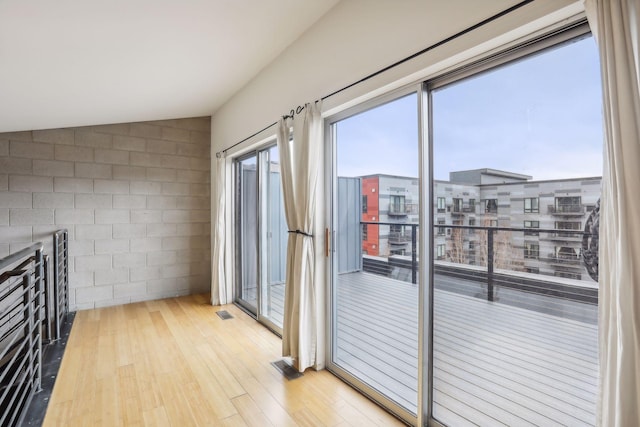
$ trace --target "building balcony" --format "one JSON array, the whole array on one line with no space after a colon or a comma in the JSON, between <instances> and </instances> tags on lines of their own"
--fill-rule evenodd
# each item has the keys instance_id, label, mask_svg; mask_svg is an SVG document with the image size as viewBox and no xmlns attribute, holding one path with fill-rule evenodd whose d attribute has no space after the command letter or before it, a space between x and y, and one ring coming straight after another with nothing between
<instances>
[{"instance_id":1,"label":"building balcony","mask_svg":"<svg viewBox=\"0 0 640 427\"><path fill-rule=\"evenodd\" d=\"M409 242L411 242L411 233L403 232L390 232L388 236L388 242L391 244L405 244Z\"/></svg>"},{"instance_id":2,"label":"building balcony","mask_svg":"<svg viewBox=\"0 0 640 427\"><path fill-rule=\"evenodd\" d=\"M581 216L585 215L585 207L582 205L561 205L557 206L553 205L548 205L548 214L554 215L565 216Z\"/></svg>"},{"instance_id":3,"label":"building balcony","mask_svg":"<svg viewBox=\"0 0 640 427\"><path fill-rule=\"evenodd\" d=\"M551 252L548 257L544 260L552 265L558 267L565 268L569 268L576 269L574 268L582 269L582 264L580 257L569 257L557 256Z\"/></svg>"},{"instance_id":4,"label":"building balcony","mask_svg":"<svg viewBox=\"0 0 640 427\"><path fill-rule=\"evenodd\" d=\"M583 238L583 232L578 230L574 231L568 232L557 232L549 233L546 235L542 236L542 240L573 243L580 243Z\"/></svg>"},{"instance_id":5,"label":"building balcony","mask_svg":"<svg viewBox=\"0 0 640 427\"><path fill-rule=\"evenodd\" d=\"M410 214L417 214L417 204L410 203L406 203L403 205L398 205L390 203L389 205L388 214L390 216L406 216Z\"/></svg>"}]
</instances>

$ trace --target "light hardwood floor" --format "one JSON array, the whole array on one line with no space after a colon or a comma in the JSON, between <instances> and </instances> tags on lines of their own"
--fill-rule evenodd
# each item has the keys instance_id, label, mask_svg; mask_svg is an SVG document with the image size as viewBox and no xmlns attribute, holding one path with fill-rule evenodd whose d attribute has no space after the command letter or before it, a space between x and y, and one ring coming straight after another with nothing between
<instances>
[{"instance_id":1,"label":"light hardwood floor","mask_svg":"<svg viewBox=\"0 0 640 427\"><path fill-rule=\"evenodd\" d=\"M303 377L292 381L286 380L270 363L280 359L281 340L233 305L214 307L209 305L207 295L196 295L78 312L73 327L43 426L115 426L158 425L185 426L210 425L233 426L390 426L403 424L326 371L307 371ZM229 311L235 319L223 321L214 313L221 309Z\"/></svg>"}]
</instances>

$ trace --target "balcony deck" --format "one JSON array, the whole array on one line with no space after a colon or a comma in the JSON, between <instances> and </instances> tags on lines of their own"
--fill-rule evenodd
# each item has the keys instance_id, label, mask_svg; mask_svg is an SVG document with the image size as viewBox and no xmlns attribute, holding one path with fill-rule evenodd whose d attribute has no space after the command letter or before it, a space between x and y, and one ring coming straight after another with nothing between
<instances>
[{"instance_id":1,"label":"balcony deck","mask_svg":"<svg viewBox=\"0 0 640 427\"><path fill-rule=\"evenodd\" d=\"M453 425L593 425L595 421L597 374L597 328L595 324L561 317L439 289L437 277L435 295L434 378L434 414L437 419ZM368 273L340 274L338 289L338 304L337 363L405 407L416 411L417 375L417 311L418 289L416 285Z\"/></svg>"}]
</instances>

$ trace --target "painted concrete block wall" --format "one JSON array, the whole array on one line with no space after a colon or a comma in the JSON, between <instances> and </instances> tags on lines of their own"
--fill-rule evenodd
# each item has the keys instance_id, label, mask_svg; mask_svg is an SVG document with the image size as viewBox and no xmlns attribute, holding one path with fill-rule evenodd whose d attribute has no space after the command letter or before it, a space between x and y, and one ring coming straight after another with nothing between
<instances>
[{"instance_id":1,"label":"painted concrete block wall","mask_svg":"<svg viewBox=\"0 0 640 427\"><path fill-rule=\"evenodd\" d=\"M38 241L45 243L47 253L51 253L51 232L67 227L70 237L70 301L72 310L112 305L208 291L210 283L210 117L9 133L0 133L0 258Z\"/></svg>"}]
</instances>

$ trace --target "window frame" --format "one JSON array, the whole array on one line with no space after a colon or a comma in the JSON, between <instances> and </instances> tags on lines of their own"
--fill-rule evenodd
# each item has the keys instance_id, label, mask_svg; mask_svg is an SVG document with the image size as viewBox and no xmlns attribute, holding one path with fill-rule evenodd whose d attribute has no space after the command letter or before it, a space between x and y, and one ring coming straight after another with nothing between
<instances>
[{"instance_id":1,"label":"window frame","mask_svg":"<svg viewBox=\"0 0 640 427\"><path fill-rule=\"evenodd\" d=\"M539 229L540 227L540 221L538 220L524 220L523 224L523 228L528 229ZM525 230L524 232L524 236L538 236L540 232L536 231L531 231Z\"/></svg>"},{"instance_id":2,"label":"window frame","mask_svg":"<svg viewBox=\"0 0 640 427\"><path fill-rule=\"evenodd\" d=\"M498 199L496 198L493 198L489 199L483 199L484 213L487 214L497 214L498 212Z\"/></svg>"},{"instance_id":3,"label":"window frame","mask_svg":"<svg viewBox=\"0 0 640 427\"><path fill-rule=\"evenodd\" d=\"M451 67L440 75L427 80L421 79L423 91L419 113L423 118L421 124L425 144L421 148L421 168L419 173L422 180L422 194L424 198L419 205L420 221L420 241L421 256L429 260L420 267L419 275L422 283L428 283L428 287L433 287L433 261L436 257L434 251L434 214L446 212L446 198L438 197L434 206L433 201L435 188L431 155L433 144L431 132L429 92L436 88L467 77L481 73L485 70L494 69L517 59L580 36L589 32L582 29L585 25L576 24L576 20L570 20L568 25L559 22L552 26L552 30L546 33L541 30L536 34L532 34L524 39L514 40L507 49L496 49L483 55L481 59L467 62L467 64L455 68ZM422 374L418 379L420 388L417 421L423 424L440 425L437 419L433 418L432 408L433 404L433 374L428 365L433 362L432 346L433 332L430 318L433 314L433 289L426 289L419 297L427 306L428 311L421 312L420 337L423 341L419 357L422 361ZM326 119L325 135L330 139L331 121L340 116L344 117L354 115L353 110L366 111L372 105L374 100L371 99L355 107L350 107ZM391 92L375 98L375 105L381 105L380 98L390 98ZM495 199L495 212L485 213L498 213L497 199ZM333 153L329 147L326 151L330 157ZM332 331L329 319L327 331ZM440 208L440 199L444 200L444 205ZM387 408L395 412L394 406ZM330 344L326 347L330 352Z\"/></svg>"},{"instance_id":4,"label":"window frame","mask_svg":"<svg viewBox=\"0 0 640 427\"><path fill-rule=\"evenodd\" d=\"M590 32L587 24L583 21L576 23L571 23L566 26L559 26L554 30L540 38L532 37L524 43L498 53L493 58L487 57L467 67L462 67L452 72L434 79L426 84L430 92L436 89L469 77L480 75L482 72L495 69L501 66L536 53L568 43L583 37L589 36ZM426 410L425 415L430 424L441 426L440 421L434 417L433 411L434 401L424 401ZM483 206L479 212L491 216L498 214L498 205L496 199L495 210L489 207L485 201L479 201ZM531 241L530 251L531 258L540 259L540 243ZM427 386L433 387L433 369L431 368ZM428 323L427 328L432 339L433 337L433 325ZM433 134L430 132L429 147L433 151ZM431 388L425 393L433 400L433 391ZM433 317L433 299L430 303L431 310L429 315ZM430 345L431 357L429 361L433 364L433 350ZM540 200L538 200L538 214L540 210Z\"/></svg>"},{"instance_id":5,"label":"window frame","mask_svg":"<svg viewBox=\"0 0 640 427\"><path fill-rule=\"evenodd\" d=\"M539 213L539 197L532 197L530 198L524 198L524 213ZM529 207L527 207L527 202L529 202ZM533 206L535 203L535 207Z\"/></svg>"},{"instance_id":6,"label":"window frame","mask_svg":"<svg viewBox=\"0 0 640 427\"><path fill-rule=\"evenodd\" d=\"M527 260L538 260L540 256L540 247L539 243L535 242L525 242L524 245L524 259Z\"/></svg>"},{"instance_id":7,"label":"window frame","mask_svg":"<svg viewBox=\"0 0 640 427\"><path fill-rule=\"evenodd\" d=\"M452 212L457 213L462 213L463 211L463 198L453 198L452 201Z\"/></svg>"}]
</instances>

